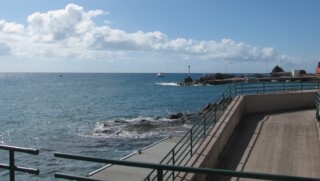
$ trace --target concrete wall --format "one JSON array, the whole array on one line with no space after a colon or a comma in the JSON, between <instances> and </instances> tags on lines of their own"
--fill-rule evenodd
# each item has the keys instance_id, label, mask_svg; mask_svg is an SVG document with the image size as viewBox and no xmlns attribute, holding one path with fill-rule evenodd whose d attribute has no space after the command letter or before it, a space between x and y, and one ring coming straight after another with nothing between
<instances>
[{"instance_id":1,"label":"concrete wall","mask_svg":"<svg viewBox=\"0 0 320 181\"><path fill-rule=\"evenodd\" d=\"M229 140L240 121L244 115L249 114L262 112L279 111L308 108L315 107L315 91L308 92L303 92L281 93L270 94L252 95L239 96L234 99L225 112L219 120L203 142L196 151L192 158L187 162L186 166L191 167L205 167L214 168L218 163L225 146ZM183 173L179 173L175 180L178 181L184 180L185 181L200 181L205 180L205 175L195 174L189 173L187 174Z\"/></svg>"},{"instance_id":2,"label":"concrete wall","mask_svg":"<svg viewBox=\"0 0 320 181\"><path fill-rule=\"evenodd\" d=\"M228 141L242 117L245 112L245 101L243 100L243 96L238 96L240 97L236 97L228 107L226 112L222 116L200 146L196 151L192 158L187 162L186 166L191 167L212 167L212 165L216 165L223 150ZM205 180L205 175L194 174L190 173L189 174L181 173L176 177L175 181L182 180L187 181L194 180L196 181L201 180Z\"/></svg>"},{"instance_id":3,"label":"concrete wall","mask_svg":"<svg viewBox=\"0 0 320 181\"><path fill-rule=\"evenodd\" d=\"M254 95L247 95L245 96L246 106L246 114L258 113L261 112L280 111L305 108L310 108L315 106L315 96L316 96L315 92L303 92L281 93L274 94Z\"/></svg>"}]
</instances>

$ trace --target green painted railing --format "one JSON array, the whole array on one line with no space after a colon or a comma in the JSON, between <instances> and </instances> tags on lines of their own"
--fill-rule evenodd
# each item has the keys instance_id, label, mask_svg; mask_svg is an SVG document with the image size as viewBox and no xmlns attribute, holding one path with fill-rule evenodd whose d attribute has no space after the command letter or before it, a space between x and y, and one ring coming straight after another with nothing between
<instances>
[{"instance_id":1,"label":"green painted railing","mask_svg":"<svg viewBox=\"0 0 320 181\"><path fill-rule=\"evenodd\" d=\"M319 123L320 123L320 92L317 92L316 95L316 102L315 100L316 108L316 118Z\"/></svg>"},{"instance_id":2,"label":"green painted railing","mask_svg":"<svg viewBox=\"0 0 320 181\"><path fill-rule=\"evenodd\" d=\"M179 166L184 165L186 161L192 156L194 152L197 147L197 143L199 146L206 135L206 134L214 125L221 116L229 104L236 95L253 94L262 94L276 92L302 91L315 89L319 90L319 80L314 82L275 82L277 83L269 82L261 82L247 83L243 82L233 83L229 85L223 94L221 94L212 107L202 115L199 119L193 126L168 154L164 157L160 164L167 164ZM153 170L145 179L144 181L155 181L157 177L156 170ZM175 177L175 172L167 170L164 174L164 179L168 180Z\"/></svg>"},{"instance_id":3,"label":"green painted railing","mask_svg":"<svg viewBox=\"0 0 320 181\"><path fill-rule=\"evenodd\" d=\"M224 93L222 93L215 103L210 106L200 117L194 124L191 128L180 140L169 152L160 162L160 164L181 166L185 164L187 160L190 159L197 148L201 143L207 135L207 132L214 126L217 121L221 116L229 104L235 96L234 84L230 84ZM173 179L176 175L174 171L170 170L166 170L163 174L163 179L166 180ZM154 169L144 180L147 181L153 181L157 179L158 175Z\"/></svg>"},{"instance_id":4,"label":"green painted railing","mask_svg":"<svg viewBox=\"0 0 320 181\"><path fill-rule=\"evenodd\" d=\"M34 149L19 147L4 145L0 145L0 150L5 150L9 151L9 165L0 163L0 167L1 169L5 169L10 171L10 181L15 181L15 171L25 172L27 173L34 174L38 175L40 173L39 169L28 168L24 167L16 166L15 163L15 152L20 152L37 155L39 154L39 150L35 149Z\"/></svg>"},{"instance_id":5,"label":"green painted railing","mask_svg":"<svg viewBox=\"0 0 320 181\"><path fill-rule=\"evenodd\" d=\"M165 177L164 175L165 171L178 172L184 172L200 174L215 175L234 177L242 178L259 179L267 180L284 181L320 181L320 179L318 178L300 177L283 175L248 172L242 172L230 170L215 169L209 168L203 168L185 167L170 165L159 164L145 163L129 161L119 160L105 159L75 155L66 154L60 153L55 153L54 156L56 157L77 160L88 161L92 162L110 164L126 166L136 167L156 170L157 174L157 181L163 181ZM100 180L85 177L81 177L67 174L60 173L56 173L55 176L57 178L68 179L72 180L85 181L102 181Z\"/></svg>"},{"instance_id":6,"label":"green painted railing","mask_svg":"<svg viewBox=\"0 0 320 181\"><path fill-rule=\"evenodd\" d=\"M320 90L320 83L319 78L317 81L307 82L264 82L258 83L260 82L254 83L242 83L244 82L235 83L235 94L237 95L252 94L261 94L279 92L301 91L310 90Z\"/></svg>"}]
</instances>

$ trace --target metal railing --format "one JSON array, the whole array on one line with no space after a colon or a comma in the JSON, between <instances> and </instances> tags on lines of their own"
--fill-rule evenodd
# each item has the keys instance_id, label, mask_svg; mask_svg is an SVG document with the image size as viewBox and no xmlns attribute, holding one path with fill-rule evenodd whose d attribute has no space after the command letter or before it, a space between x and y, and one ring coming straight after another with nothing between
<instances>
[{"instance_id":1,"label":"metal railing","mask_svg":"<svg viewBox=\"0 0 320 181\"><path fill-rule=\"evenodd\" d=\"M25 172L28 173L37 175L40 173L39 169L29 168L17 166L15 164L15 152L21 152L30 154L37 155L39 154L39 150L35 149L20 147L11 146L5 145L0 145L0 150L8 150L9 152L9 165L7 164L0 163L0 168L5 169L10 171L10 181L15 181L15 171Z\"/></svg>"},{"instance_id":2,"label":"metal railing","mask_svg":"<svg viewBox=\"0 0 320 181\"><path fill-rule=\"evenodd\" d=\"M129 161L120 160L104 159L99 158L89 157L74 155L59 153L55 153L54 156L56 157L77 160L88 161L92 162L110 164L136 167L149 169L153 169L157 171L157 181L163 181L165 177L164 175L164 171L179 172L186 172L191 173L204 174L208 175L208 174L225 176L242 178L259 179L267 180L284 181L320 181L320 178L314 178L291 176L274 174L270 174L249 172L242 172L230 170L217 169L207 168L181 167L182 166L167 165L161 164L145 163ZM100 180L86 177L82 177L66 174L60 173L56 173L55 176L57 178L82 181L102 181Z\"/></svg>"},{"instance_id":3,"label":"metal railing","mask_svg":"<svg viewBox=\"0 0 320 181\"><path fill-rule=\"evenodd\" d=\"M320 92L317 92L316 95L316 102L315 100L316 108L316 118L319 123L320 123Z\"/></svg>"},{"instance_id":4,"label":"metal railing","mask_svg":"<svg viewBox=\"0 0 320 181\"><path fill-rule=\"evenodd\" d=\"M253 94L261 94L277 92L301 91L315 89L319 90L319 80L314 82L280 82L275 83L271 82L267 83L266 82L258 83L249 83L239 82L230 84L225 91L208 111L206 111L192 127L181 139L175 146L163 159L159 164L167 164L179 166L185 164L187 159L191 158L195 150L200 143L206 136L207 131L214 126L217 121L221 116L229 104L236 95ZM143 181L155 181L157 177L156 170L153 170ZM170 177L175 178L175 172L169 170L164 173L164 178L166 181L170 179Z\"/></svg>"},{"instance_id":5,"label":"metal railing","mask_svg":"<svg viewBox=\"0 0 320 181\"><path fill-rule=\"evenodd\" d=\"M317 81L307 82L264 82L258 83L260 82L254 83L247 83L241 82L235 83L235 89L236 95L253 94L261 94L277 92L286 92L295 91L316 90L320 91L320 83L319 78Z\"/></svg>"},{"instance_id":6,"label":"metal railing","mask_svg":"<svg viewBox=\"0 0 320 181\"><path fill-rule=\"evenodd\" d=\"M234 90L234 85L230 84L224 93L219 97L217 101L208 108L199 118L193 125L190 129L180 140L168 153L160 162L160 164L181 166L185 164L187 160L188 160L192 157L194 152L204 139L207 135L208 130L212 128L225 110L235 95ZM173 180L176 175L174 171L170 170L166 170L163 174L163 180L169 180L171 177ZM153 181L157 179L158 175L154 169L143 181Z\"/></svg>"}]
</instances>

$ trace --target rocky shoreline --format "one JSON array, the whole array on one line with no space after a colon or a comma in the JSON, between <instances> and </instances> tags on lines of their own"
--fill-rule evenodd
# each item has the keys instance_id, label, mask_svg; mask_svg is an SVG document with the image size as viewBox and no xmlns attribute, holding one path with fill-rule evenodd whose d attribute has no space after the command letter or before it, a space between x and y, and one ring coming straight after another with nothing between
<instances>
[{"instance_id":1,"label":"rocky shoreline","mask_svg":"<svg viewBox=\"0 0 320 181\"><path fill-rule=\"evenodd\" d=\"M217 105L209 103L201 110L195 113L189 114L180 112L167 115L166 117L140 118L135 119L137 120L131 121L127 121L123 119L116 119L113 121L108 121L103 123L99 129L94 130L94 134L103 135L110 135L117 136L115 135L121 136L122 133L129 132L139 134L141 134L152 131L161 132L163 131L166 132L174 130L179 131L187 131L193 123L197 121L202 115L211 110Z\"/></svg>"}]
</instances>

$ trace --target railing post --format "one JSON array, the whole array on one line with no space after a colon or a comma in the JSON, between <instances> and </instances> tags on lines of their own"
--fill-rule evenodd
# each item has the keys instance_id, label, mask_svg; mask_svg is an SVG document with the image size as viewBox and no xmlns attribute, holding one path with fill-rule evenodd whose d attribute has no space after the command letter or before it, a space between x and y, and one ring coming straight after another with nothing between
<instances>
[{"instance_id":1,"label":"railing post","mask_svg":"<svg viewBox=\"0 0 320 181\"><path fill-rule=\"evenodd\" d=\"M173 148L172 150L172 155L173 165L175 165L175 153ZM174 180L175 175L175 171L172 171L172 180Z\"/></svg>"},{"instance_id":2,"label":"railing post","mask_svg":"<svg viewBox=\"0 0 320 181\"><path fill-rule=\"evenodd\" d=\"M303 82L299 82L301 83L301 92L303 92Z\"/></svg>"},{"instance_id":3,"label":"railing post","mask_svg":"<svg viewBox=\"0 0 320 181\"><path fill-rule=\"evenodd\" d=\"M14 158L15 160L14 155L14 150L9 150L9 159L10 175L10 181L15 181L15 167Z\"/></svg>"},{"instance_id":4,"label":"railing post","mask_svg":"<svg viewBox=\"0 0 320 181\"><path fill-rule=\"evenodd\" d=\"M172 150L172 157L173 165L175 165L175 153L173 148Z\"/></svg>"},{"instance_id":5,"label":"railing post","mask_svg":"<svg viewBox=\"0 0 320 181\"><path fill-rule=\"evenodd\" d=\"M163 181L163 170L161 169L157 169L157 175L158 181Z\"/></svg>"},{"instance_id":6,"label":"railing post","mask_svg":"<svg viewBox=\"0 0 320 181\"><path fill-rule=\"evenodd\" d=\"M265 82L263 82L263 92L265 95L266 90L265 92Z\"/></svg>"},{"instance_id":7,"label":"railing post","mask_svg":"<svg viewBox=\"0 0 320 181\"><path fill-rule=\"evenodd\" d=\"M281 83L283 84L282 88L283 90L283 94L285 91L285 82Z\"/></svg>"}]
</instances>

